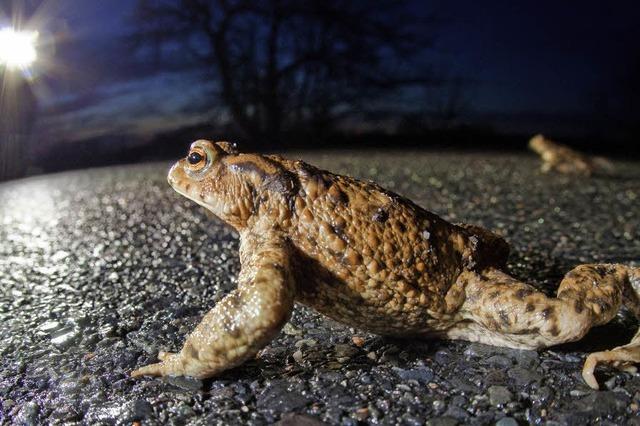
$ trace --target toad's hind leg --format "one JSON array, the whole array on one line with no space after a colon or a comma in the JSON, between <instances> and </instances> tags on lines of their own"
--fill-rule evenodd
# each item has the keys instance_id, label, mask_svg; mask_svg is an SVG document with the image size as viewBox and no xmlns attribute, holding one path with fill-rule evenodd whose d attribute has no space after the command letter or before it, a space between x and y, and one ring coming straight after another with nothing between
<instances>
[{"instance_id":1,"label":"toad's hind leg","mask_svg":"<svg viewBox=\"0 0 640 426\"><path fill-rule=\"evenodd\" d=\"M230 293L205 315L201 322L187 338L181 351L175 354L162 352L157 356L162 362L142 367L131 373L133 377L145 375L164 376L186 375L201 378L210 377L240 364L254 355L274 338L289 318L293 308L294 290L289 264L290 252L287 241L275 232L265 232L260 235L252 234L243 235L240 248L241 268L238 289Z\"/></svg>"},{"instance_id":2,"label":"toad's hind leg","mask_svg":"<svg viewBox=\"0 0 640 426\"><path fill-rule=\"evenodd\" d=\"M605 324L613 318L623 302L638 317L640 313L640 305L638 297L640 286L640 269L617 264L580 265L564 276L555 298L548 297L528 285L518 281L501 271L490 269L481 274L466 272L461 275L458 282L465 287L466 299L460 312L464 320L449 331L448 337L524 349L535 349L577 340L583 337L592 326ZM591 354L586 361L583 371L584 380L595 389L598 385L592 373L598 362L609 362L617 365L640 361L640 332L628 344L609 351Z\"/></svg>"}]
</instances>

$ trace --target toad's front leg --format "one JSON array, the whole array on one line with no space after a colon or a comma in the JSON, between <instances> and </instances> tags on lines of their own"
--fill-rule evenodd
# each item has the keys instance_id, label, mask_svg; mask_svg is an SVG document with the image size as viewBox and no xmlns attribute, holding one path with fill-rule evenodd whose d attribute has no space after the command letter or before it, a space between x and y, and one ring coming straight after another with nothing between
<instances>
[{"instance_id":1,"label":"toad's front leg","mask_svg":"<svg viewBox=\"0 0 640 426\"><path fill-rule=\"evenodd\" d=\"M181 351L175 354L161 352L158 356L162 362L145 366L132 372L133 378L144 375L165 376L185 375L200 378L210 377L240 364L252 357L275 337L291 315L295 290L289 266L290 251L287 241L276 231L270 231L258 233L248 233L242 236L240 251L241 269L238 288L228 295L206 314L198 326L187 338Z\"/></svg>"}]
</instances>

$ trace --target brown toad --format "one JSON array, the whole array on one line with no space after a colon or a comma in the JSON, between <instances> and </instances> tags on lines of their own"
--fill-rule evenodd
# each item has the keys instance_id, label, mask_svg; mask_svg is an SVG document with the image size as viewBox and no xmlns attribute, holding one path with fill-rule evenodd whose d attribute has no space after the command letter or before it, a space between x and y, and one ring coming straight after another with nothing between
<instances>
[{"instance_id":1,"label":"brown toad","mask_svg":"<svg viewBox=\"0 0 640 426\"><path fill-rule=\"evenodd\" d=\"M550 298L503 272L509 248L504 239L481 227L451 224L400 196L371 183L323 171L301 161L292 161L276 156L237 153L228 142L194 141L187 157L174 164L167 179L176 191L203 206L239 231L241 268L238 287L207 313L178 353L159 353L160 362L137 369L132 375L188 375L204 379L245 362L271 341L289 319L295 302L307 305L329 317L358 328L382 335L409 337L435 337L473 341L514 348L535 349L580 339L593 326L611 321L623 302L639 315L640 269L617 264L580 265L563 278L556 298ZM640 338L637 334L630 344L610 351L594 353L588 357L582 374L590 387L598 387L592 372L599 361L625 366L640 359Z\"/></svg>"},{"instance_id":2,"label":"brown toad","mask_svg":"<svg viewBox=\"0 0 640 426\"><path fill-rule=\"evenodd\" d=\"M609 161L601 157L590 157L561 144L551 140L540 134L530 138L529 144L529 148L538 154L542 158L541 172L546 173L553 171L564 174L575 175L590 176L598 171L605 171L609 172L613 171L613 166Z\"/></svg>"}]
</instances>

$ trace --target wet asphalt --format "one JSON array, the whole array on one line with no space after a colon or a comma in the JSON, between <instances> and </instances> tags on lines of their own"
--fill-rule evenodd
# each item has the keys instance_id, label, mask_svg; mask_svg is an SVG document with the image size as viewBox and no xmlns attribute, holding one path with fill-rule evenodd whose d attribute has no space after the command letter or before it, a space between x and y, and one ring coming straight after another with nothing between
<instances>
[{"instance_id":1,"label":"wet asphalt","mask_svg":"<svg viewBox=\"0 0 640 426\"><path fill-rule=\"evenodd\" d=\"M513 350L463 342L390 340L346 327L299 306L279 337L255 359L214 379L131 379L128 375L133 368L155 361L158 350L176 350L204 312L234 286L238 269L237 234L170 189L165 179L169 164L156 163L61 173L0 184L0 422L4 424L275 424L389 424L418 425L495 424L506 426L521 424L640 424L640 376L603 367L597 374L603 390L594 392L583 383L579 373L586 354L624 343L634 334L636 322L624 311L609 325L593 330L583 341L538 352ZM531 155L332 152L297 155L314 164L334 171L374 180L451 221L477 223L503 234L513 246L508 266L514 275L551 294L563 274L578 264L588 262L640 263L640 162L616 162L616 173L589 179L539 174L537 159Z\"/></svg>"}]
</instances>

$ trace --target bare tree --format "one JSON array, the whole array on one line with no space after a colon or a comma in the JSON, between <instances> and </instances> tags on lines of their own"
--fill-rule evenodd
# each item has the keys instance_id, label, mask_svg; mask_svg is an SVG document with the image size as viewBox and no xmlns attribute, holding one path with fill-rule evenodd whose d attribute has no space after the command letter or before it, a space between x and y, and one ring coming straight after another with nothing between
<instances>
[{"instance_id":1,"label":"bare tree","mask_svg":"<svg viewBox=\"0 0 640 426\"><path fill-rule=\"evenodd\" d=\"M154 45L157 53L170 43L177 43L189 50L195 59L210 70L210 76L219 83L220 98L229 110L236 124L252 139L268 141L278 140L284 132L304 129L315 131L328 128L337 118L373 105L384 95L406 86L427 84L433 81L427 67L421 65L422 53L431 46L432 37L428 34L434 20L430 17L418 19L405 2L392 0L272 0L258 1L236 0L139 0L135 16L139 39Z\"/></svg>"},{"instance_id":2,"label":"bare tree","mask_svg":"<svg viewBox=\"0 0 640 426\"><path fill-rule=\"evenodd\" d=\"M472 81L458 77L454 77L442 81L442 83L436 90L438 94L428 93L425 94L425 100L429 106L426 108L425 119L428 128L446 129L450 128L458 124L460 119L470 108L470 103L467 97L468 87Z\"/></svg>"}]
</instances>

